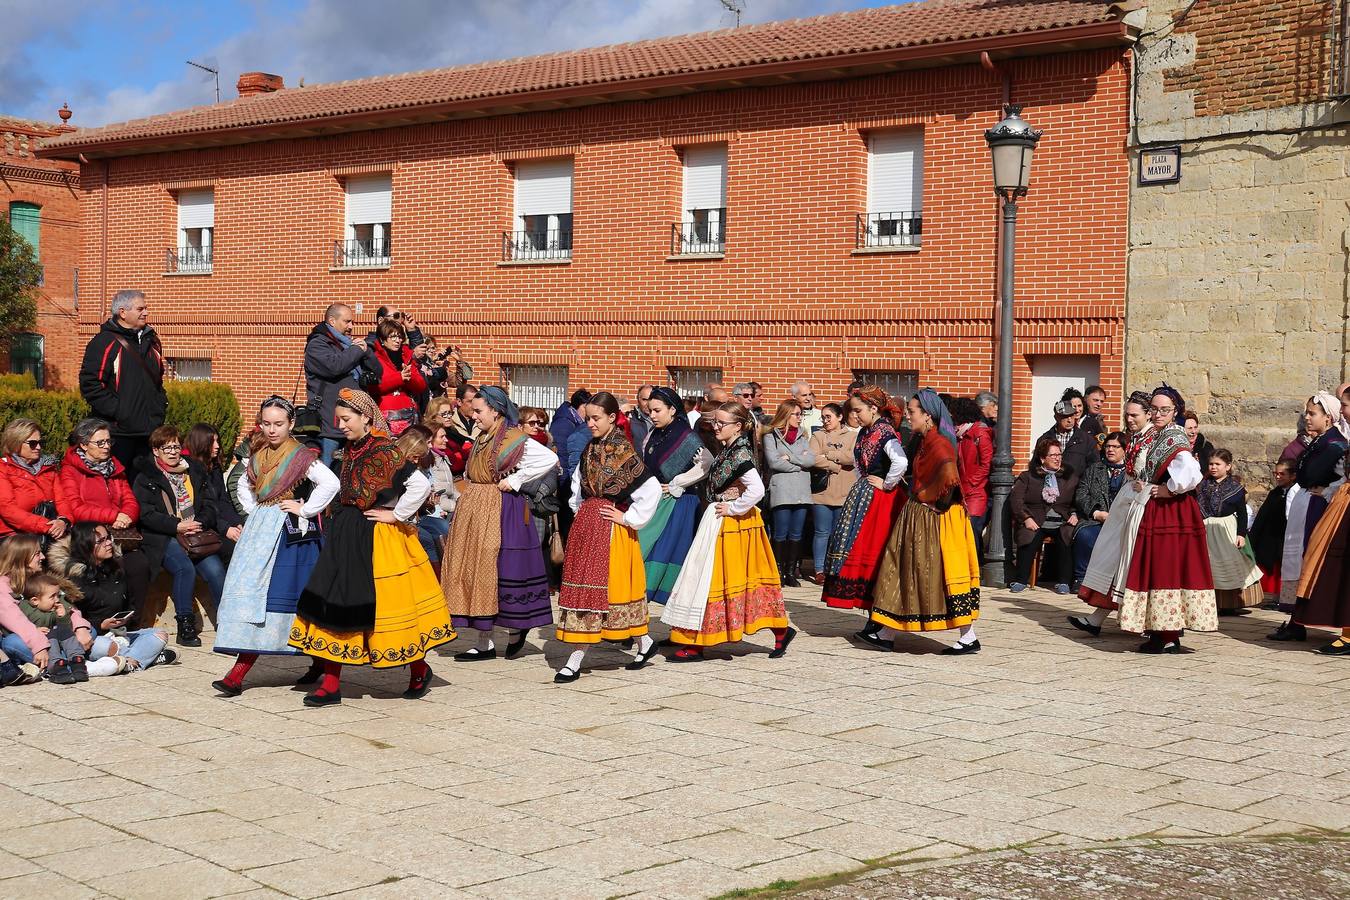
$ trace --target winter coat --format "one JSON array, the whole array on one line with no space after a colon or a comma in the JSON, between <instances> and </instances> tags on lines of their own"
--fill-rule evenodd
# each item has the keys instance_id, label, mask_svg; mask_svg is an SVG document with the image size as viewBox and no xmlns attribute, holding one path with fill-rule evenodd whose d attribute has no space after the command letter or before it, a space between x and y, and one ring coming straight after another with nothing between
<instances>
[{"instance_id":1,"label":"winter coat","mask_svg":"<svg viewBox=\"0 0 1350 900\"><path fill-rule=\"evenodd\" d=\"M74 603L75 608L101 633L101 623L119 613L135 607L130 598L127 578L120 565L112 561L97 571L84 563L73 560L69 557L68 548L62 543L63 551L59 558L55 553L51 554L48 561L51 569L71 581L82 593L82 598Z\"/></svg>"},{"instance_id":2,"label":"winter coat","mask_svg":"<svg viewBox=\"0 0 1350 900\"><path fill-rule=\"evenodd\" d=\"M562 478L562 482L570 486L573 472L579 463L584 452L591 439L589 428L580 427L573 430L568 434L565 452L559 451Z\"/></svg>"},{"instance_id":3,"label":"winter coat","mask_svg":"<svg viewBox=\"0 0 1350 900\"><path fill-rule=\"evenodd\" d=\"M48 636L39 630L25 615L14 595L7 576L0 576L0 632L18 635L33 654L50 649ZM90 628L90 622L77 610L71 610L72 623L75 629Z\"/></svg>"},{"instance_id":4,"label":"winter coat","mask_svg":"<svg viewBox=\"0 0 1350 900\"><path fill-rule=\"evenodd\" d=\"M1078 528L1097 523L1094 517L1095 512L1108 512L1118 492L1129 480L1123 477L1116 493L1110 490L1110 471L1106 462L1098 460L1091 465L1078 483L1075 494L1075 508L1080 520Z\"/></svg>"},{"instance_id":5,"label":"winter coat","mask_svg":"<svg viewBox=\"0 0 1350 900\"><path fill-rule=\"evenodd\" d=\"M957 450L962 499L968 515L978 517L987 514L989 501L989 475L991 470L995 439L994 432L981 422L975 422L959 437Z\"/></svg>"},{"instance_id":6,"label":"winter coat","mask_svg":"<svg viewBox=\"0 0 1350 900\"><path fill-rule=\"evenodd\" d=\"M812 495L811 500L814 504L835 507L841 506L858 478L854 454L857 432L842 427L833 432L827 432L822 428L812 433L808 444L815 457L813 468L829 470L829 480L825 490Z\"/></svg>"},{"instance_id":7,"label":"winter coat","mask_svg":"<svg viewBox=\"0 0 1350 900\"><path fill-rule=\"evenodd\" d=\"M164 423L168 400L163 386L164 364L160 340L152 328L147 327L139 333L123 327L110 318L86 347L79 375L80 391L95 416L110 421L113 435L144 437ZM124 349L118 337L128 342L130 353Z\"/></svg>"},{"instance_id":8,"label":"winter coat","mask_svg":"<svg viewBox=\"0 0 1350 900\"><path fill-rule=\"evenodd\" d=\"M1053 507L1042 498L1044 475L1030 469L1018 476L1011 490L1009 501L1012 513L1011 521L1016 545L1023 546L1034 540L1038 532L1025 527L1025 519L1030 518L1038 523L1044 523L1052 507L1059 514L1064 523L1059 532L1061 540L1068 544L1072 539L1074 527L1068 524L1069 516L1074 513L1074 505L1078 476L1066 467L1057 474L1059 497Z\"/></svg>"},{"instance_id":9,"label":"winter coat","mask_svg":"<svg viewBox=\"0 0 1350 900\"><path fill-rule=\"evenodd\" d=\"M795 442L788 444L783 432L775 429L768 432L761 438L766 470L771 474L768 480L768 499L770 508L788 505L808 505L812 503L809 470L816 461L816 453L810 449L810 440L803 428L798 430Z\"/></svg>"},{"instance_id":10,"label":"winter coat","mask_svg":"<svg viewBox=\"0 0 1350 900\"><path fill-rule=\"evenodd\" d=\"M38 505L45 502L56 502L60 488L56 460L49 458L41 459L36 475L8 457L0 459L0 538L18 532L37 534L45 534L53 519L32 512Z\"/></svg>"},{"instance_id":11,"label":"winter coat","mask_svg":"<svg viewBox=\"0 0 1350 900\"><path fill-rule=\"evenodd\" d=\"M564 402L555 411L550 421L549 430L561 459L563 470L563 483L570 483L571 470L577 464L575 459L569 461L565 455L568 446L568 438L578 429L584 430L584 423L576 409L572 407L570 403ZM587 442L589 442L589 433L587 433Z\"/></svg>"},{"instance_id":12,"label":"winter coat","mask_svg":"<svg viewBox=\"0 0 1350 900\"><path fill-rule=\"evenodd\" d=\"M72 448L63 459L58 476L60 484L57 494L58 513L73 523L90 522L111 525L120 513L125 513L134 523L139 519L140 508L125 469L119 461L113 459L113 476L105 476L89 469Z\"/></svg>"},{"instance_id":13,"label":"winter coat","mask_svg":"<svg viewBox=\"0 0 1350 900\"><path fill-rule=\"evenodd\" d=\"M148 558L152 578L159 572L168 543L177 539L177 526L182 520L179 514L174 492L166 476L153 457L147 458L133 485L133 489L141 510L142 550ZM213 494L205 468L194 460L186 459L193 498L193 519L201 523L203 529L221 530Z\"/></svg>"},{"instance_id":14,"label":"winter coat","mask_svg":"<svg viewBox=\"0 0 1350 900\"><path fill-rule=\"evenodd\" d=\"M401 420L410 424L417 419L417 402L415 398L427 390L426 381L410 347L406 345L400 348L398 360L393 359L389 350L382 345L376 344L367 351L362 364L379 381L366 389L386 416L395 415ZM405 380L401 374L404 366L410 367L410 377Z\"/></svg>"},{"instance_id":15,"label":"winter coat","mask_svg":"<svg viewBox=\"0 0 1350 900\"><path fill-rule=\"evenodd\" d=\"M304 357L304 368L309 406L319 411L321 422L321 437L341 440L345 437L336 424L336 404L341 388L357 388L358 384L352 373L360 364L367 351L358 346L344 346L326 323L318 323L306 338Z\"/></svg>"}]
</instances>

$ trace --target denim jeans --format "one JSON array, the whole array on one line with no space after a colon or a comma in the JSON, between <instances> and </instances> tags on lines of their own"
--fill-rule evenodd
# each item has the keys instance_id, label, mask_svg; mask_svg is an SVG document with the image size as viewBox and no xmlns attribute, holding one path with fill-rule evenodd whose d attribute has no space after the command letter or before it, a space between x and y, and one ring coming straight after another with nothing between
<instances>
[{"instance_id":1,"label":"denim jeans","mask_svg":"<svg viewBox=\"0 0 1350 900\"><path fill-rule=\"evenodd\" d=\"M327 467L331 468L335 452L341 445L341 440L334 438L320 437L320 461Z\"/></svg>"},{"instance_id":2,"label":"denim jeans","mask_svg":"<svg viewBox=\"0 0 1350 900\"><path fill-rule=\"evenodd\" d=\"M813 506L813 520L814 524L813 541L813 559L816 573L824 572L825 558L829 539L837 519L840 507L829 506L818 504Z\"/></svg>"},{"instance_id":3,"label":"denim jeans","mask_svg":"<svg viewBox=\"0 0 1350 900\"><path fill-rule=\"evenodd\" d=\"M1085 574L1102 527L1102 523L1087 524L1078 529L1073 542L1074 568L1074 582L1081 582Z\"/></svg>"},{"instance_id":4,"label":"denim jeans","mask_svg":"<svg viewBox=\"0 0 1350 900\"><path fill-rule=\"evenodd\" d=\"M987 511L982 515L969 517L977 550L977 560L983 564L984 559L984 534L988 521L989 515Z\"/></svg>"},{"instance_id":5,"label":"denim jeans","mask_svg":"<svg viewBox=\"0 0 1350 900\"><path fill-rule=\"evenodd\" d=\"M172 539L167 544L162 565L172 576L171 594L177 616L195 615L193 596L196 579L198 575L206 582L211 592L213 602L218 606L223 589L225 569L220 557L214 554L194 563L176 540Z\"/></svg>"},{"instance_id":6,"label":"denim jeans","mask_svg":"<svg viewBox=\"0 0 1350 900\"><path fill-rule=\"evenodd\" d=\"M125 656L137 661L143 670L155 664L167 642L165 632L152 628L126 632L132 644ZM91 661L108 656L115 646L111 634L100 634L95 639L89 655Z\"/></svg>"},{"instance_id":7,"label":"denim jeans","mask_svg":"<svg viewBox=\"0 0 1350 900\"><path fill-rule=\"evenodd\" d=\"M13 660L17 663L32 663L35 655L19 635L12 633L6 633L0 639L0 648Z\"/></svg>"},{"instance_id":8,"label":"denim jeans","mask_svg":"<svg viewBox=\"0 0 1350 900\"><path fill-rule=\"evenodd\" d=\"M805 528L806 517L809 505L779 505L772 509L772 539L778 541L797 541L801 539Z\"/></svg>"},{"instance_id":9,"label":"denim jeans","mask_svg":"<svg viewBox=\"0 0 1350 900\"><path fill-rule=\"evenodd\" d=\"M418 538L429 559L434 566L440 563L440 553L437 539L446 537L450 530L450 523L448 519L423 515L418 519Z\"/></svg>"}]
</instances>

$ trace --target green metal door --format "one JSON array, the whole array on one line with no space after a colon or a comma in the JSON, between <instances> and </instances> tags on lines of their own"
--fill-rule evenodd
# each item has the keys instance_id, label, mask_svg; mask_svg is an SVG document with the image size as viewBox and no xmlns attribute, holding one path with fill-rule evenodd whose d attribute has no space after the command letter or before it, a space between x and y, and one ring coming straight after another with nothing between
<instances>
[{"instance_id":1,"label":"green metal door","mask_svg":"<svg viewBox=\"0 0 1350 900\"><path fill-rule=\"evenodd\" d=\"M34 333L21 333L13 336L10 346L10 372L16 374L27 372L32 373L38 388L44 387L44 341L42 335Z\"/></svg>"}]
</instances>

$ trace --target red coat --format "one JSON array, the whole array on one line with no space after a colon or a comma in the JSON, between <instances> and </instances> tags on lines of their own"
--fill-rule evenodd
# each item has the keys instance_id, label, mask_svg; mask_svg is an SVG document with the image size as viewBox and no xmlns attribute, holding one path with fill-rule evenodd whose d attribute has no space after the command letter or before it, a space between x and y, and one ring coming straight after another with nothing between
<instances>
[{"instance_id":1,"label":"red coat","mask_svg":"<svg viewBox=\"0 0 1350 900\"><path fill-rule=\"evenodd\" d=\"M982 422L975 422L958 441L958 462L963 503L968 515L975 517L984 515L988 511L989 495L989 479L994 451L995 436L993 430Z\"/></svg>"},{"instance_id":2,"label":"red coat","mask_svg":"<svg viewBox=\"0 0 1350 900\"><path fill-rule=\"evenodd\" d=\"M120 462L113 460L113 474L110 478L91 471L72 448L67 453L60 467L57 503L60 515L74 523L91 522L111 525L119 513L125 513L134 521L139 520L140 508L134 496L124 468Z\"/></svg>"},{"instance_id":3,"label":"red coat","mask_svg":"<svg viewBox=\"0 0 1350 900\"><path fill-rule=\"evenodd\" d=\"M380 382L370 390L370 394L377 402L381 411L385 413L416 407L415 396L423 393L427 390L426 382L419 365L415 363L412 350L406 345L402 347L399 362L392 360L388 349L378 343L371 354L377 364ZM411 367L411 377L406 380L402 377L401 368L406 365Z\"/></svg>"},{"instance_id":4,"label":"red coat","mask_svg":"<svg viewBox=\"0 0 1350 900\"><path fill-rule=\"evenodd\" d=\"M41 466L36 475L14 462L9 457L0 459L0 538L18 532L41 534L46 532L52 520L31 511L42 502L56 501L59 507L60 486L57 477L57 466L53 463Z\"/></svg>"}]
</instances>

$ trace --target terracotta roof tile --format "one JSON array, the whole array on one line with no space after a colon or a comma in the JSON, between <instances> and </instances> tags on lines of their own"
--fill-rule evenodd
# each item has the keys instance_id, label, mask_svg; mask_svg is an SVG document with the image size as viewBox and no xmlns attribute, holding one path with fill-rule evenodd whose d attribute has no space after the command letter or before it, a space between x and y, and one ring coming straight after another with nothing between
<instances>
[{"instance_id":1,"label":"terracotta roof tile","mask_svg":"<svg viewBox=\"0 0 1350 900\"><path fill-rule=\"evenodd\" d=\"M271 126L382 111L491 100L510 101L536 92L592 86L600 90L622 90L626 81L722 71L767 64L844 57L860 54L1118 21L1109 0L922 0L922 2L528 57L295 88L75 132L43 142L44 155L116 143Z\"/></svg>"}]
</instances>

